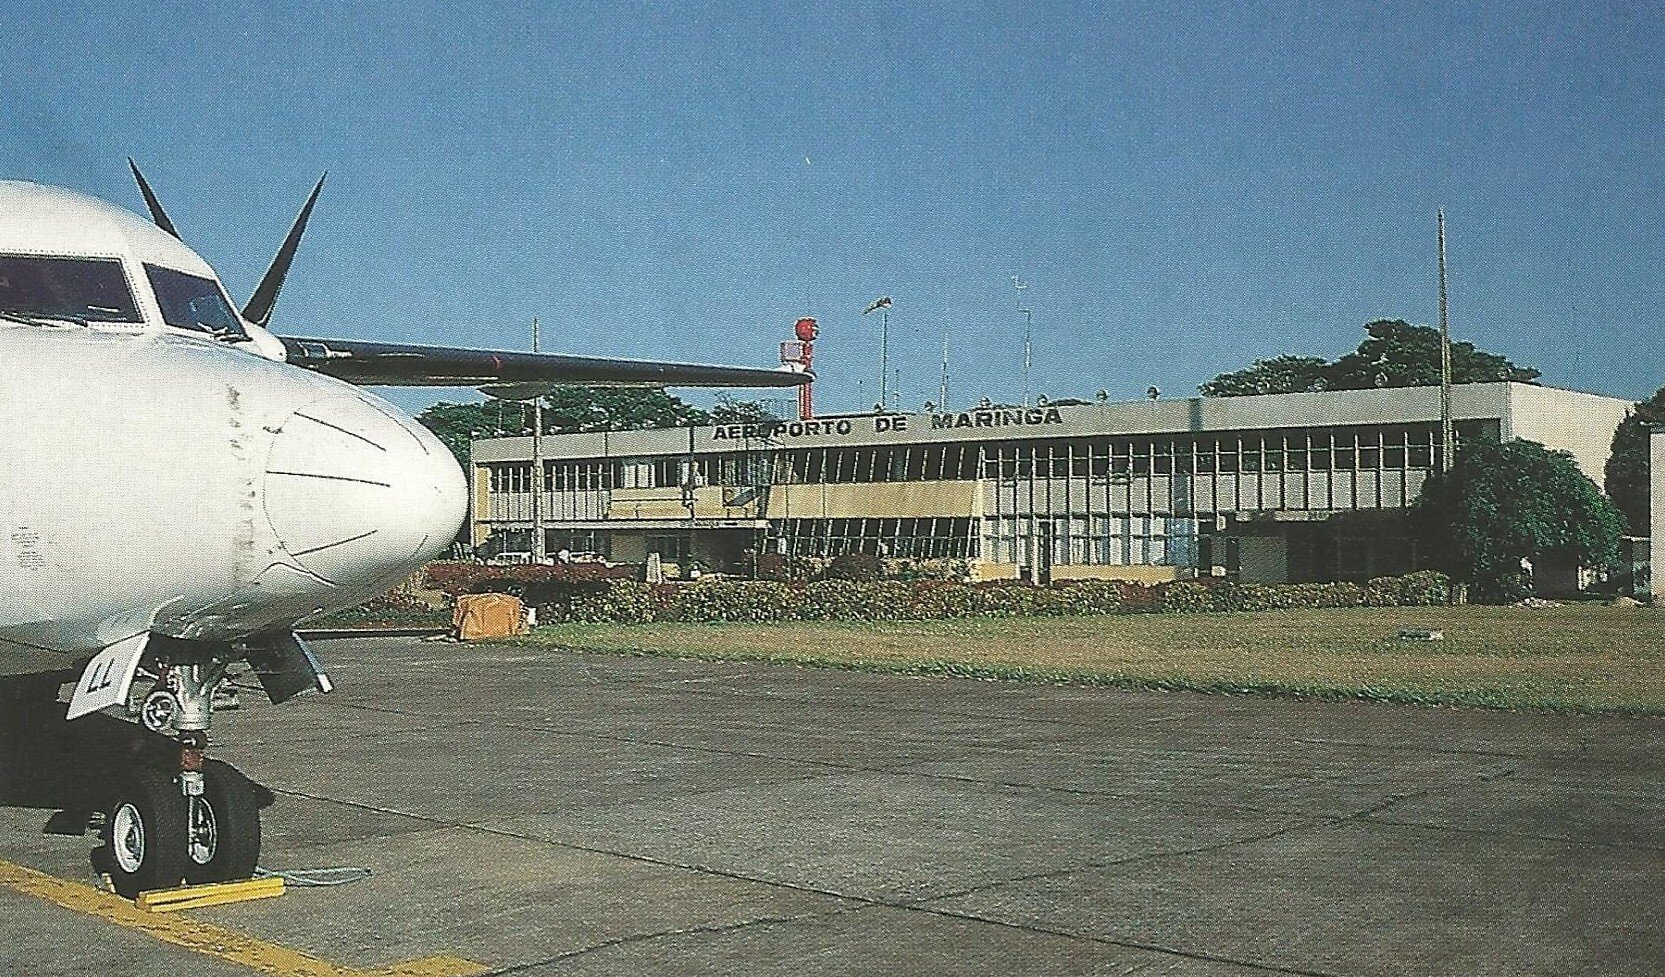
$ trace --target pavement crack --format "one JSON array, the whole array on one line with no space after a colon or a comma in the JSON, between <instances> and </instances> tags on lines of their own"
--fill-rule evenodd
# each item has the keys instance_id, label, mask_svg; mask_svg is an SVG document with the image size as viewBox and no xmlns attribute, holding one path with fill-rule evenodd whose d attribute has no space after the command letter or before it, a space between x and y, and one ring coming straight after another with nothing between
<instances>
[{"instance_id":1,"label":"pavement crack","mask_svg":"<svg viewBox=\"0 0 1665 977\"><path fill-rule=\"evenodd\" d=\"M829 914L823 910L802 913L762 917L730 924L690 926L628 935L600 942L593 945L547 957L539 960L518 964L486 972L480 977L506 977L606 950L680 936L699 935L722 935L761 925L792 922Z\"/></svg>"},{"instance_id":2,"label":"pavement crack","mask_svg":"<svg viewBox=\"0 0 1665 977\"><path fill-rule=\"evenodd\" d=\"M1225 955L1183 949L1131 939L1085 934L1024 923L995 919L976 914L923 905L912 906L899 907L949 918L977 922L1042 935L1070 938L1080 941L1167 955L1200 962L1227 964L1260 972L1282 974L1292 977L1344 977L1332 972L1280 966Z\"/></svg>"},{"instance_id":3,"label":"pavement crack","mask_svg":"<svg viewBox=\"0 0 1665 977\"><path fill-rule=\"evenodd\" d=\"M649 746L722 756L813 766L844 773L876 773L941 782L1000 787L1014 791L1063 794L1085 798L1147 802L1188 809L1192 808L1227 812L1312 817L1310 812L1188 799L1179 800L1148 794L1096 790L1060 785L1041 785L910 769L924 763L930 763L955 755L949 747L922 757L906 757L893 764L853 764L799 756L788 756L758 751L738 750L652 738L553 727L545 724L505 722L489 724L476 720L464 720L457 725L502 728L637 746ZM348 702L347 708L411 718L420 715L390 708Z\"/></svg>"},{"instance_id":4,"label":"pavement crack","mask_svg":"<svg viewBox=\"0 0 1665 977\"><path fill-rule=\"evenodd\" d=\"M1466 785L1483 785L1516 775L1516 768L1508 767L1500 770L1475 774L1456 782L1430 786L1419 791L1390 796L1375 804L1332 820L1334 824L1339 824L1367 819L1411 801L1426 799L1436 793L1445 793Z\"/></svg>"},{"instance_id":5,"label":"pavement crack","mask_svg":"<svg viewBox=\"0 0 1665 977\"><path fill-rule=\"evenodd\" d=\"M1497 838L1506 838L1542 842L1561 845L1598 848L1623 852L1665 852L1665 846L1640 843L1619 843L1552 835L1423 823L1390 818L1372 818L1368 820L1373 824L1431 832L1443 832Z\"/></svg>"},{"instance_id":6,"label":"pavement crack","mask_svg":"<svg viewBox=\"0 0 1665 977\"><path fill-rule=\"evenodd\" d=\"M994 890L1011 885L1059 878L1088 869L1117 868L1140 863L1212 852L1259 843L1301 832L1318 830L1367 819L1406 802L1427 797L1436 791L1458 786L1454 784L1428 788L1421 791L1392 796L1368 807L1340 816L1313 818L1268 831L1199 846L1138 854L1120 859L1088 860L1074 866L1017 876L930 897L919 901L919 905L944 901ZM1468 778L1475 783L1485 783L1513 775L1514 768Z\"/></svg>"},{"instance_id":7,"label":"pavement crack","mask_svg":"<svg viewBox=\"0 0 1665 977\"><path fill-rule=\"evenodd\" d=\"M1306 821L1247 836L1185 848L1139 854L1117 859L1088 860L1068 867L1037 872L1001 879L923 898L907 905L924 907L930 904L982 893L1011 885L1060 878L1089 869L1116 868L1149 861L1212 852L1243 845L1258 843L1300 831L1327 826L1333 822L1326 820Z\"/></svg>"}]
</instances>

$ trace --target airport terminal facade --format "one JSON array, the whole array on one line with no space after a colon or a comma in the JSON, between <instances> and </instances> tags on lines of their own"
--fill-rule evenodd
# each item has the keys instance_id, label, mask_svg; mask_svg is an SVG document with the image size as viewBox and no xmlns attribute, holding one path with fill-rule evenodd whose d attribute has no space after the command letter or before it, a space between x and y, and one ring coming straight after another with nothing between
<instances>
[{"instance_id":1,"label":"airport terminal facade","mask_svg":"<svg viewBox=\"0 0 1665 977\"><path fill-rule=\"evenodd\" d=\"M547 552L593 553L615 562L641 562L654 552L665 562L734 570L751 551L811 557L861 552L890 557L965 559L979 578L1166 580L1222 574L1263 582L1361 579L1416 569L1420 557L1404 529L1404 511L1441 458L1438 387L1295 394L836 416L812 420L545 436L542 478L534 478L531 437L484 439L473 444L471 537L479 555L514 558L531 550L534 488L540 489ZM1458 442L1472 437L1530 439L1569 452L1599 485L1614 430L1631 404L1623 399L1524 384L1488 383L1454 387L1452 410Z\"/></svg>"}]
</instances>

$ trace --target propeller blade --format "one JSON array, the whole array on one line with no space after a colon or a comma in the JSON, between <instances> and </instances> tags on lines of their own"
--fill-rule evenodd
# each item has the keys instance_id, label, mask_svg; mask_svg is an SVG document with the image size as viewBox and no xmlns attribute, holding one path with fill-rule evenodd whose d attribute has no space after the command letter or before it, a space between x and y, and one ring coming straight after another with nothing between
<instances>
[{"instance_id":1,"label":"propeller blade","mask_svg":"<svg viewBox=\"0 0 1665 977\"><path fill-rule=\"evenodd\" d=\"M128 157L128 161L134 177L156 226L177 239L182 238L163 208L159 200L132 158Z\"/></svg>"},{"instance_id":2,"label":"propeller blade","mask_svg":"<svg viewBox=\"0 0 1665 977\"><path fill-rule=\"evenodd\" d=\"M267 271L251 296L243 312L244 319L263 328L269 323L276 301L289 271L315 203L327 178L327 171L320 178L299 213Z\"/></svg>"}]
</instances>

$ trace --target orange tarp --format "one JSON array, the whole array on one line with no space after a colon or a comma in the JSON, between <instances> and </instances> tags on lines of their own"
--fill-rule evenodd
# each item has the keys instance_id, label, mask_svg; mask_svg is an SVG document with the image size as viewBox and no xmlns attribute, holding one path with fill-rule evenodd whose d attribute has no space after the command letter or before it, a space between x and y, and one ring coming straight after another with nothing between
<instances>
[{"instance_id":1,"label":"orange tarp","mask_svg":"<svg viewBox=\"0 0 1665 977\"><path fill-rule=\"evenodd\" d=\"M519 598L502 594L480 594L458 596L453 617L453 630L456 637L465 641L509 637L523 634L527 631L523 606Z\"/></svg>"}]
</instances>

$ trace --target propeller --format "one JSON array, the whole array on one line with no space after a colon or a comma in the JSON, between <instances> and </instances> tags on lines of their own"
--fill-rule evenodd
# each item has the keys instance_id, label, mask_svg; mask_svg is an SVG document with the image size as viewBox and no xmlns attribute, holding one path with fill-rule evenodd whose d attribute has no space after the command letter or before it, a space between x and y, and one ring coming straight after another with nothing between
<instances>
[{"instance_id":1,"label":"propeller","mask_svg":"<svg viewBox=\"0 0 1665 977\"><path fill-rule=\"evenodd\" d=\"M319 179L300 211L267 271L254 291L243 311L244 319L263 328L269 323L276 301L289 271L314 206L327 177L327 170Z\"/></svg>"},{"instance_id":2,"label":"propeller","mask_svg":"<svg viewBox=\"0 0 1665 977\"><path fill-rule=\"evenodd\" d=\"M276 302L294 259L314 206L328 175L326 171L316 183L287 234L271 264L251 296L243 311L243 319L263 328L269 323ZM178 240L182 238L151 187L133 159L128 157L130 168L153 220L157 227Z\"/></svg>"},{"instance_id":3,"label":"propeller","mask_svg":"<svg viewBox=\"0 0 1665 977\"><path fill-rule=\"evenodd\" d=\"M154 222L158 228L180 240L181 236L163 208L160 202L133 159L129 156L128 163Z\"/></svg>"}]
</instances>

